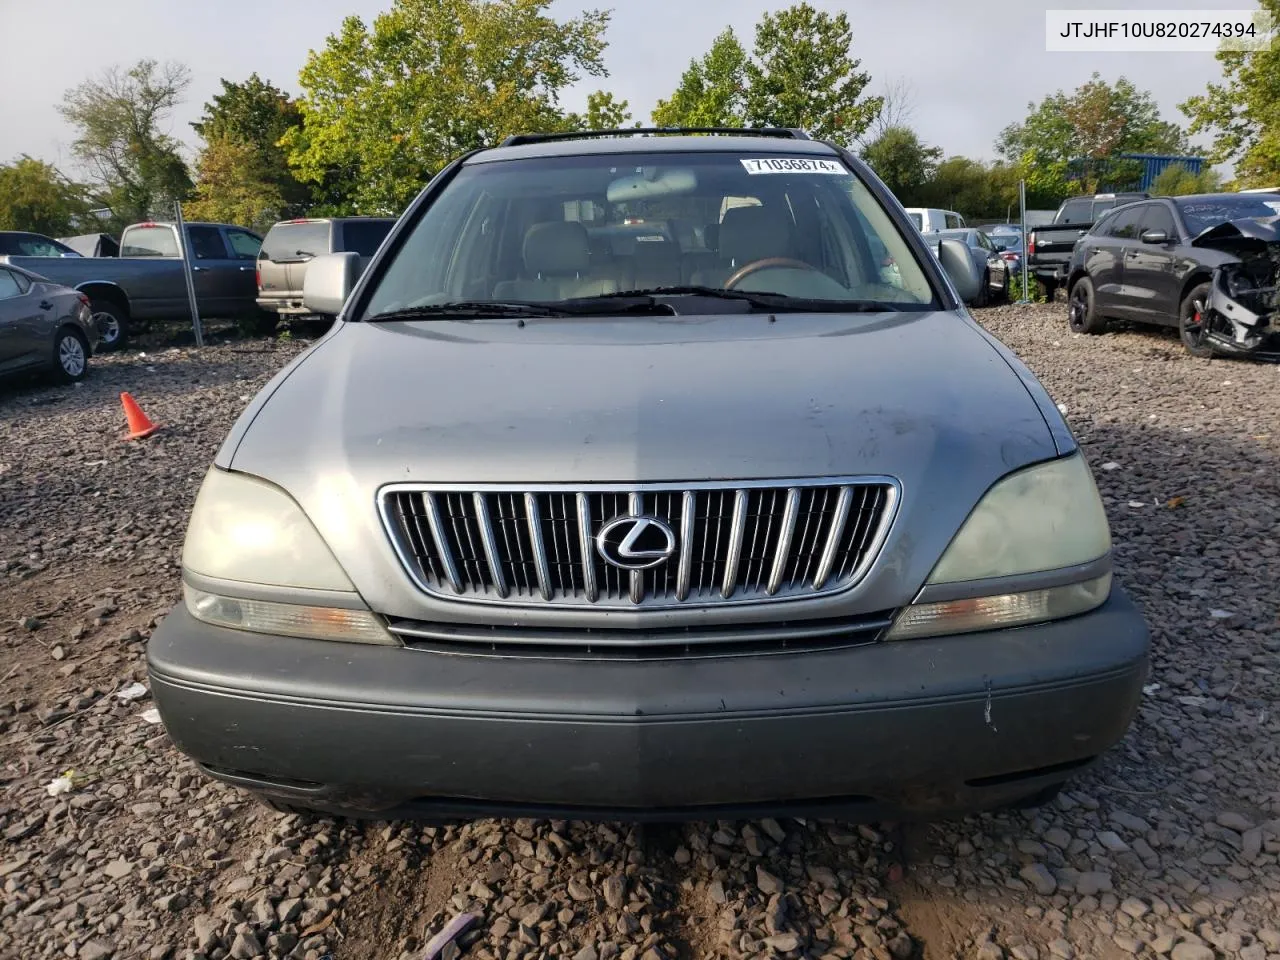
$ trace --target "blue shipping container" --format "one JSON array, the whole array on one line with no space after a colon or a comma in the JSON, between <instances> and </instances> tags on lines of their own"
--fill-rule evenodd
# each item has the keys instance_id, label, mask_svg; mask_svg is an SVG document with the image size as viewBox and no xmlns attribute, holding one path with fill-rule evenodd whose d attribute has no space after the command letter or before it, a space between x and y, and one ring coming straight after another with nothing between
<instances>
[{"instance_id":1,"label":"blue shipping container","mask_svg":"<svg viewBox=\"0 0 1280 960\"><path fill-rule=\"evenodd\" d=\"M1144 192L1149 191L1157 177L1170 165L1177 164L1184 166L1193 174L1200 174L1205 161L1203 157L1192 157L1146 154L1122 154L1122 158L1143 161L1144 169L1138 189Z\"/></svg>"}]
</instances>

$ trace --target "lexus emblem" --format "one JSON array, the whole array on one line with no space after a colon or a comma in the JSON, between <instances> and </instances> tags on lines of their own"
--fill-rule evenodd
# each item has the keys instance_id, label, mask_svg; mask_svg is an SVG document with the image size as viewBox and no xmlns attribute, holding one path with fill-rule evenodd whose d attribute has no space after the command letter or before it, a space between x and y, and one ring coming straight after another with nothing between
<instances>
[{"instance_id":1,"label":"lexus emblem","mask_svg":"<svg viewBox=\"0 0 1280 960\"><path fill-rule=\"evenodd\" d=\"M628 570L642 570L658 566L670 558L676 551L676 537L671 528L661 520L647 516L622 516L607 522L599 531L596 537L596 548L603 560L616 567Z\"/></svg>"}]
</instances>

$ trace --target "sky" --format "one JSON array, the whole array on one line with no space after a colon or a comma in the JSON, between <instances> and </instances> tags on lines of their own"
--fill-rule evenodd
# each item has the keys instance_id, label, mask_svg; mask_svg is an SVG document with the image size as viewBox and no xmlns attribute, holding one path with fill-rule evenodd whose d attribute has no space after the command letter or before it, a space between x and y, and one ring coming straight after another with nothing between
<instances>
[{"instance_id":1,"label":"sky","mask_svg":"<svg viewBox=\"0 0 1280 960\"><path fill-rule=\"evenodd\" d=\"M199 143L188 124L200 116L202 104L220 89L219 79L241 80L254 72L296 94L298 73L310 50L320 48L348 14L370 21L392 0L65 0L0 0L5 39L0 69L0 163L26 153L74 171L70 150L73 133L55 110L64 90L114 64L128 65L142 58L180 61L191 67L192 83L185 103L175 114L169 131L194 148ZM1086 82L1095 70L1111 82L1123 75L1154 95L1165 119L1186 122L1175 106L1221 76L1212 53L1107 53L1045 52L1045 9L1143 8L1252 9L1250 0L1114 0L1089 3L1036 0L810 0L829 12L847 11L853 27L853 53L872 76L871 89L906 80L913 97L911 124L924 139L951 154L991 160L999 130L1025 116L1027 103ZM732 25L748 47L760 13L785 7L790 0L614 0L606 62L609 78L587 78L569 93L564 107L581 110L589 91L603 86L629 102L635 118L647 120L656 100L670 94L690 59L702 55L725 25ZM554 0L552 14L565 19L588 7L610 7L609 1Z\"/></svg>"}]
</instances>

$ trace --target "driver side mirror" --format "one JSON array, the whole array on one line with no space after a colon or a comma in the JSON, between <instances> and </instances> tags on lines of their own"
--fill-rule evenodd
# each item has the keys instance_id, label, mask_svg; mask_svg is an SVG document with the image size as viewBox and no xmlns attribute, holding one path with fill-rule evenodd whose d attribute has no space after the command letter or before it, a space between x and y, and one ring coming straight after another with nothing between
<instances>
[{"instance_id":1,"label":"driver side mirror","mask_svg":"<svg viewBox=\"0 0 1280 960\"><path fill-rule=\"evenodd\" d=\"M1168 234L1162 230L1147 230L1141 236L1141 241L1146 244L1164 244L1169 242Z\"/></svg>"},{"instance_id":2,"label":"driver side mirror","mask_svg":"<svg viewBox=\"0 0 1280 960\"><path fill-rule=\"evenodd\" d=\"M982 280L967 245L959 240L947 238L940 241L938 252L939 261L955 288L962 302L968 303L977 297Z\"/></svg>"},{"instance_id":3,"label":"driver side mirror","mask_svg":"<svg viewBox=\"0 0 1280 960\"><path fill-rule=\"evenodd\" d=\"M352 252L341 252L317 256L308 261L303 283L303 303L307 310L322 316L337 316L341 311L359 276L359 254Z\"/></svg>"}]
</instances>

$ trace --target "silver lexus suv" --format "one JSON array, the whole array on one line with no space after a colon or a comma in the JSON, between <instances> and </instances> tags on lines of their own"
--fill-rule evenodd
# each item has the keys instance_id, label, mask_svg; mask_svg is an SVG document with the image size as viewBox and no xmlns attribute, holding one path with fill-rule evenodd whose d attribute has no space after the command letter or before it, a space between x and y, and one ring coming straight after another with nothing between
<instances>
[{"instance_id":1,"label":"silver lexus suv","mask_svg":"<svg viewBox=\"0 0 1280 960\"><path fill-rule=\"evenodd\" d=\"M304 280L308 309L340 320L255 397L217 454L195 502L183 554L183 601L154 633L148 653L153 693L172 740L210 775L254 791L276 807L375 817L569 816L579 818L702 819L784 813L858 819L928 817L1043 800L1122 737L1136 710L1149 656L1146 624L1112 577L1111 533L1090 469L1053 402L1027 369L964 310L979 281L964 245L944 239L935 258L885 186L849 152L791 130L524 135L462 157L429 182L362 273L352 252L316 257Z\"/></svg>"}]
</instances>

